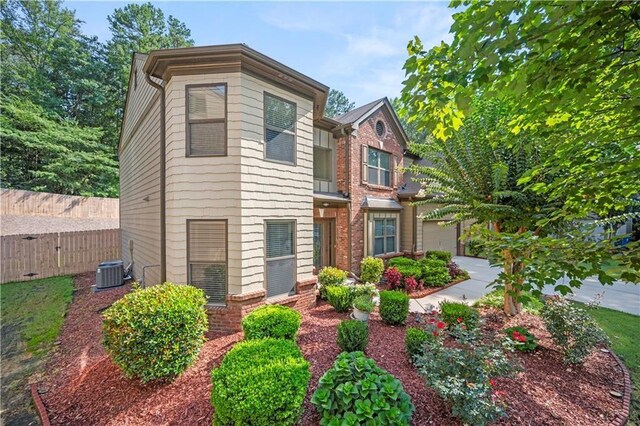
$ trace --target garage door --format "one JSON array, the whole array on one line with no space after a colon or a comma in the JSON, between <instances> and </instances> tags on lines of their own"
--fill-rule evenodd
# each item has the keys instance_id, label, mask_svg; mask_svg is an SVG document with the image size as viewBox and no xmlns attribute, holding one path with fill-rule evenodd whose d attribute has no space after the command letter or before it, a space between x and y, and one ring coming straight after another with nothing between
<instances>
[{"instance_id":1,"label":"garage door","mask_svg":"<svg viewBox=\"0 0 640 426\"><path fill-rule=\"evenodd\" d=\"M422 223L423 250L427 251L430 250L439 250L448 251L455 255L458 253L456 247L457 245L457 233L456 226L443 227L438 225L438 221L427 221Z\"/></svg>"}]
</instances>

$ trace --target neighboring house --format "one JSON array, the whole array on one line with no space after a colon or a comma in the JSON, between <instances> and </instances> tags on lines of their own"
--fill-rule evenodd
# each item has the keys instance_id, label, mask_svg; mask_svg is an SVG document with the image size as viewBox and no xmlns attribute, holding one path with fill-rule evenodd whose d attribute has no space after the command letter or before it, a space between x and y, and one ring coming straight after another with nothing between
<instances>
[{"instance_id":1,"label":"neighboring house","mask_svg":"<svg viewBox=\"0 0 640 426\"><path fill-rule=\"evenodd\" d=\"M149 284L167 281L190 284L203 288L209 298L210 327L217 330L238 329L242 315L267 299L304 308L315 303L315 272L323 266L334 265L358 274L361 258L370 255L389 257L420 252L423 247L422 225L416 214L417 208L410 205L419 191L400 190L404 184L400 167L415 159L406 153L407 137L387 98L380 99L334 119L323 117L328 87L242 44L151 51L149 55L134 54L119 147L121 173L120 204L122 251L125 262L133 262L133 275Z\"/></svg>"}]
</instances>

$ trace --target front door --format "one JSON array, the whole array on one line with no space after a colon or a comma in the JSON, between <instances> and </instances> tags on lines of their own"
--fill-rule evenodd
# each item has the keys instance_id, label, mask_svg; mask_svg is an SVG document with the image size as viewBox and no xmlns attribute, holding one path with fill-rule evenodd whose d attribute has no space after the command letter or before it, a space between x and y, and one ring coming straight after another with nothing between
<instances>
[{"instance_id":1,"label":"front door","mask_svg":"<svg viewBox=\"0 0 640 426\"><path fill-rule=\"evenodd\" d=\"M330 219L319 220L315 219L313 226L313 255L314 267L319 270L326 266L334 266L334 243L335 237L334 233L335 225L334 221Z\"/></svg>"}]
</instances>

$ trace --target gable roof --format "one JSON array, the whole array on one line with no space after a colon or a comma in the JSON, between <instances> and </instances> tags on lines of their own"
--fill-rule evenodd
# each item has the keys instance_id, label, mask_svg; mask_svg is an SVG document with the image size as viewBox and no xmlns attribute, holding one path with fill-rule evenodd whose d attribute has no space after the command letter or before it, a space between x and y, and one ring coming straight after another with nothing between
<instances>
[{"instance_id":1,"label":"gable roof","mask_svg":"<svg viewBox=\"0 0 640 426\"><path fill-rule=\"evenodd\" d=\"M385 108L401 139L401 143L406 147L408 145L409 139L393 107L387 97L383 97L367 104L361 106L353 110L334 118L334 119L343 125L350 125L356 128L361 123L369 117L375 112L381 108Z\"/></svg>"}]
</instances>

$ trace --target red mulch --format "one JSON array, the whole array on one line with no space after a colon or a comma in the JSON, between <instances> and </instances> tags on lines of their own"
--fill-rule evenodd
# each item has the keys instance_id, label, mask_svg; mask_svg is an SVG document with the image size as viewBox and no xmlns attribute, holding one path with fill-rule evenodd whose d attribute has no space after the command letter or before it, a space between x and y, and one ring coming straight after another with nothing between
<instances>
[{"instance_id":1,"label":"red mulch","mask_svg":"<svg viewBox=\"0 0 640 426\"><path fill-rule=\"evenodd\" d=\"M90 289L94 274L86 274L76 277L77 293L63 328L60 347L49 362L47 379L39 388L47 392L42 396L53 424L76 425L211 425L212 410L209 400L211 388L210 371L219 364L225 353L243 337L241 333L224 336L212 336L205 344L194 366L173 382L145 385L126 379L110 361L100 343L100 311L129 290L125 288L94 294ZM497 390L505 393L503 399L508 406L508 417L500 421L500 425L607 425L622 407L622 401L609 395L610 390L622 391L622 374L612 357L599 351L594 352L583 366L568 369L562 365L560 355L556 352L539 320L526 314L510 319L492 311L485 311L487 331L517 324L529 327L540 340L541 348L533 354L516 354L525 370L515 379L499 379ZM446 405L424 382L407 360L404 350L404 327L390 327L382 324L376 312L370 320L370 342L366 354L400 380L416 407L413 425L460 425L451 415ZM312 378L300 425L316 425L319 417L309 400L321 375L332 365L339 352L336 342L336 326L348 315L336 313L329 305L321 304L305 314L298 341L305 356L312 364ZM415 325L416 316L412 314L408 325Z\"/></svg>"}]
</instances>

